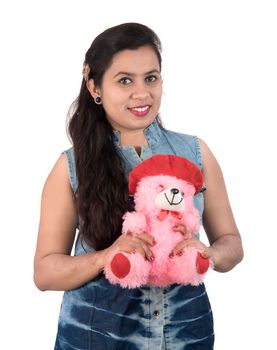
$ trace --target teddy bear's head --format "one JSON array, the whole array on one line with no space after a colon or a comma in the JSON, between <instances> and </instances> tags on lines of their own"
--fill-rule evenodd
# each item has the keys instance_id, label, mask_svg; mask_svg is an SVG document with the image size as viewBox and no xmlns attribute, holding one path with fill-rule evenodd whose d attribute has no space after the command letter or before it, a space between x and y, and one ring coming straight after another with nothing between
<instances>
[{"instance_id":1,"label":"teddy bear's head","mask_svg":"<svg viewBox=\"0 0 277 350\"><path fill-rule=\"evenodd\" d=\"M129 190L130 194L134 195L135 207L136 211L143 213L149 217L156 217L162 219L169 212L173 213L177 217L192 210L194 205L193 200L194 195L202 189L203 183L203 177L201 172L195 164L184 158L174 155L157 155L148 159L140 164L132 170L129 176Z\"/></svg>"},{"instance_id":2,"label":"teddy bear's head","mask_svg":"<svg viewBox=\"0 0 277 350\"><path fill-rule=\"evenodd\" d=\"M193 196L195 192L195 188L190 184L173 176L165 175L158 175L152 176L145 177L138 183L134 197L135 204L137 212L141 212L145 214L149 217L159 216L163 211L169 211L180 214L191 209L193 205Z\"/></svg>"}]
</instances>

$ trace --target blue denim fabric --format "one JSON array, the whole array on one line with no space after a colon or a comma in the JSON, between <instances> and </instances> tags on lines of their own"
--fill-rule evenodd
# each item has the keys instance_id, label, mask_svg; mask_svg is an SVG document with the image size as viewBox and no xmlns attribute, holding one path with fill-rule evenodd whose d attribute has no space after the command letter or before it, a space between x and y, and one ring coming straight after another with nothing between
<instances>
[{"instance_id":1,"label":"blue denim fabric","mask_svg":"<svg viewBox=\"0 0 277 350\"><path fill-rule=\"evenodd\" d=\"M172 285L165 288L160 288L149 286L133 289L124 289L116 285L111 285L102 274L93 280L77 289L65 292L61 307L55 350L164 350L212 350L214 341L213 320L211 308L204 284L197 286ZM133 167L155 154L176 154L188 158L202 169L202 165L199 141L197 137L173 132L160 128L155 120L144 132L148 141L148 146L143 146L140 158L133 147L127 146L120 146L119 134L114 131L114 139L124 159L126 177ZM70 181L74 192L78 186L75 169L73 150L65 151L68 161ZM80 255L93 250L78 236L75 246L75 255ZM195 204L202 216L203 210L203 196L201 192L195 198Z\"/></svg>"}]
</instances>

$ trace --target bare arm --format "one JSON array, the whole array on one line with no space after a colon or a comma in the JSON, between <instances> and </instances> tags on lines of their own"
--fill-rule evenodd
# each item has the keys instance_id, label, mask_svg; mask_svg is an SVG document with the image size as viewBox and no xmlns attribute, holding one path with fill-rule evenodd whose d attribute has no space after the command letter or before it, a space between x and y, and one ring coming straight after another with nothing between
<instances>
[{"instance_id":1,"label":"bare arm","mask_svg":"<svg viewBox=\"0 0 277 350\"><path fill-rule=\"evenodd\" d=\"M70 256L76 230L77 217L73 194L69 181L67 170L66 158L63 154L58 160L47 179L43 190L41 204L41 213L37 245L34 262L34 280L37 287L42 290L63 290L75 288L93 278L99 274L103 264L102 253L92 254L87 254L77 257Z\"/></svg>"},{"instance_id":2,"label":"bare arm","mask_svg":"<svg viewBox=\"0 0 277 350\"><path fill-rule=\"evenodd\" d=\"M103 269L107 260L113 249L119 248L123 251L130 252L136 250L150 259L151 254L147 242L152 243L152 238L147 235L141 235L141 239L127 235L122 236L110 247L104 250L93 253L89 253L79 256L70 256L75 236L77 219L77 214L73 195L68 176L66 159L63 154L58 160L48 177L45 184L42 195L41 208L41 213L36 251L34 261L34 280L37 287L41 290L67 290L76 288L95 278Z\"/></svg>"},{"instance_id":3,"label":"bare arm","mask_svg":"<svg viewBox=\"0 0 277 350\"><path fill-rule=\"evenodd\" d=\"M201 140L201 148L203 159L203 171L205 182L207 189L204 193L204 199L205 207L203 217L203 225L208 237L211 247L206 250L206 255L213 258L215 265L215 270L222 272L225 272L230 270L243 259L243 249L240 234L236 225L228 197L222 173L218 163L207 145Z\"/></svg>"}]
</instances>

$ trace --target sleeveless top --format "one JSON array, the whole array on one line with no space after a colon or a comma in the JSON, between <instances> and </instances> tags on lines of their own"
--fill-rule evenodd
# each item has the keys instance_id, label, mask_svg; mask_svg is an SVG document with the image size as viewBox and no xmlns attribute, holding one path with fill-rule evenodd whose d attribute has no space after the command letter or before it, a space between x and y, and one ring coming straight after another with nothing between
<instances>
[{"instance_id":1,"label":"sleeveless top","mask_svg":"<svg viewBox=\"0 0 277 350\"><path fill-rule=\"evenodd\" d=\"M140 288L130 289L110 284L102 273L93 280L74 290L65 291L62 302L55 346L55 350L158 350L165 349L176 350L195 349L212 350L214 339L212 312L204 284L197 286L174 284L164 288L155 287L147 285ZM120 146L120 133L114 130L114 141L123 157L126 177L136 165L155 154L174 154L185 157L202 169L202 162L199 141L197 137L170 131L160 127L155 119L154 121L144 132L149 145L142 147L140 157L132 146ZM78 186L74 159L74 153L72 148L65 152L67 158L70 182L74 192ZM79 234L75 244L75 256L95 251L86 244ZM204 207L203 194L199 192L194 199L196 207L202 217Z\"/></svg>"}]
</instances>

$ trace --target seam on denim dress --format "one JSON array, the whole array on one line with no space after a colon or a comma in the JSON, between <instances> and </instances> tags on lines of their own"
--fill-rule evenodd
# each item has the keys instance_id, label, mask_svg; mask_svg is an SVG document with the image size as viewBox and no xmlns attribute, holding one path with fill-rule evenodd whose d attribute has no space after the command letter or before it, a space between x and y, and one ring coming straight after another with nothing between
<instances>
[{"instance_id":1,"label":"seam on denim dress","mask_svg":"<svg viewBox=\"0 0 277 350\"><path fill-rule=\"evenodd\" d=\"M75 162L74 157L73 148L71 148L63 152L66 156L68 169L69 178L72 189L75 195L77 188L77 178L75 166Z\"/></svg>"},{"instance_id":2,"label":"seam on denim dress","mask_svg":"<svg viewBox=\"0 0 277 350\"><path fill-rule=\"evenodd\" d=\"M203 169L202 153L201 152L200 141L198 137L197 136L193 136L193 138L195 142L196 156L197 162L201 170Z\"/></svg>"},{"instance_id":3,"label":"seam on denim dress","mask_svg":"<svg viewBox=\"0 0 277 350\"><path fill-rule=\"evenodd\" d=\"M91 307L89 322L89 326L91 330L88 335L88 350L94 349L93 348L92 337L93 321L95 312L95 308L93 307ZM93 290L93 300L91 304L91 305L95 305L96 298L97 292L97 288L94 287Z\"/></svg>"}]
</instances>

